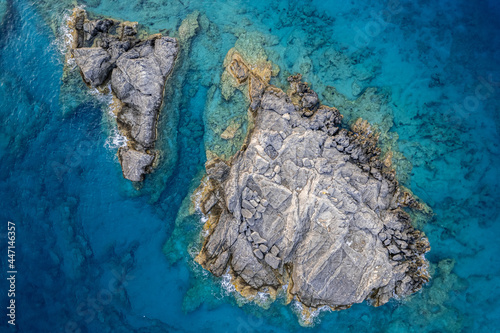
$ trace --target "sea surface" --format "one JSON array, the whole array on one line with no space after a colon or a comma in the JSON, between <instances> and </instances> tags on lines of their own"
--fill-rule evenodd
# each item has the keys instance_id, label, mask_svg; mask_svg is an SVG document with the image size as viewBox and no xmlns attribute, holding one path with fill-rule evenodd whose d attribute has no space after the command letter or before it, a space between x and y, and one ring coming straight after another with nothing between
<instances>
[{"instance_id":1,"label":"sea surface","mask_svg":"<svg viewBox=\"0 0 500 333\"><path fill-rule=\"evenodd\" d=\"M292 1L112 0L0 0L0 310L0 332L481 332L500 332L500 135L500 2L494 0L350 1L330 0ZM363 303L339 312L318 311L307 328L297 303L285 305L282 298L269 305L264 294L253 303L236 296L228 277L215 278L192 260L200 246L200 235L203 219L191 204L191 196L203 177L206 149L233 154L245 134L246 101L238 95L227 101L221 97L220 84L225 54L235 45L252 54L264 54L280 70L271 82L285 88L287 75L301 72L326 105L336 106L345 116L345 126L360 116L379 127L386 145L396 151L398 179L433 210L427 219L414 222L428 235L432 249L428 254L432 279L418 294L375 308ZM191 14L200 24L169 80L159 124L157 147L164 151L158 167L139 189L123 178L116 154L121 142L110 111L110 97L89 90L81 80L68 80L75 70L65 63L66 22L75 4L97 15L138 22L151 33L163 31L175 36L182 21ZM16 326L8 324L8 220L16 224ZM232 121L243 122L232 146L220 139L220 131Z\"/></svg>"}]
</instances>

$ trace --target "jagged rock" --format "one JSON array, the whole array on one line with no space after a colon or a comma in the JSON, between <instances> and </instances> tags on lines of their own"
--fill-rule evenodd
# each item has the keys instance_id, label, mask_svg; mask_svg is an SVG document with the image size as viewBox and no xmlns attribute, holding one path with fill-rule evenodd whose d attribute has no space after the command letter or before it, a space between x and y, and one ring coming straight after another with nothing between
<instances>
[{"instance_id":1,"label":"jagged rock","mask_svg":"<svg viewBox=\"0 0 500 333\"><path fill-rule=\"evenodd\" d=\"M99 33L107 33L109 29L114 23L112 20L106 19L104 20L95 20L89 21L83 24L83 29L86 34L87 32L87 37L86 39L88 40L94 37Z\"/></svg>"},{"instance_id":2,"label":"jagged rock","mask_svg":"<svg viewBox=\"0 0 500 333\"><path fill-rule=\"evenodd\" d=\"M319 101L317 93L316 93L312 91L305 94L304 95L302 99L302 107L311 110L316 110L319 105Z\"/></svg>"},{"instance_id":3,"label":"jagged rock","mask_svg":"<svg viewBox=\"0 0 500 333\"><path fill-rule=\"evenodd\" d=\"M121 35L123 36L122 38L126 36L133 36L137 34L136 25L134 24L126 24L122 23L122 25L121 30L122 28Z\"/></svg>"},{"instance_id":4,"label":"jagged rock","mask_svg":"<svg viewBox=\"0 0 500 333\"><path fill-rule=\"evenodd\" d=\"M241 213L243 217L246 217L244 218L249 219L253 217L253 213L247 209L242 209Z\"/></svg>"},{"instance_id":5,"label":"jagged rock","mask_svg":"<svg viewBox=\"0 0 500 333\"><path fill-rule=\"evenodd\" d=\"M252 239L255 244L261 244L266 243L266 240L261 237L258 232L252 232L251 235Z\"/></svg>"},{"instance_id":6,"label":"jagged rock","mask_svg":"<svg viewBox=\"0 0 500 333\"><path fill-rule=\"evenodd\" d=\"M74 43L72 53L85 81L93 87L101 87L110 79L113 93L120 101L121 108L117 111L117 124L122 134L126 136L128 149L120 149L119 158L125 178L134 181L139 181L143 179L144 174L150 172L154 154L153 150L156 137L156 124L163 97L163 93L166 79L173 69L175 59L179 50L177 40L168 36L154 35L145 40L140 40L135 37L137 33L136 23L128 22L122 22L117 29L110 29L117 22L107 19L89 21L84 10L75 10L75 35L78 41ZM116 35L109 34L115 30ZM84 45L86 40L88 45Z\"/></svg>"},{"instance_id":7,"label":"jagged rock","mask_svg":"<svg viewBox=\"0 0 500 333\"><path fill-rule=\"evenodd\" d=\"M163 96L164 85L166 77L171 71L178 47L175 39L168 37L161 37L160 39L150 40L143 42L121 55L116 62L116 67L111 74L111 83L113 91L120 100L126 105L118 115L118 120L122 127L126 129L134 143L142 148L151 148L156 138L156 119Z\"/></svg>"},{"instance_id":8,"label":"jagged rock","mask_svg":"<svg viewBox=\"0 0 500 333\"><path fill-rule=\"evenodd\" d=\"M248 77L248 69L246 65L241 61L241 58L234 58L229 67L230 70L234 77L237 79L238 83L243 83Z\"/></svg>"},{"instance_id":9,"label":"jagged rock","mask_svg":"<svg viewBox=\"0 0 500 333\"><path fill-rule=\"evenodd\" d=\"M114 65L110 62L111 56L107 51L99 47L95 48L81 48L73 50L73 55L75 58L76 63L79 67L82 73L84 80L93 87L100 86L108 77Z\"/></svg>"},{"instance_id":10,"label":"jagged rock","mask_svg":"<svg viewBox=\"0 0 500 333\"><path fill-rule=\"evenodd\" d=\"M254 249L253 252L257 258L262 260L264 258L264 254L263 253L260 249L259 247L258 249Z\"/></svg>"},{"instance_id":11,"label":"jagged rock","mask_svg":"<svg viewBox=\"0 0 500 333\"><path fill-rule=\"evenodd\" d=\"M124 176L126 178L132 181L142 181L145 173L147 173L147 168L150 167L154 159L154 156L143 152L137 151L127 147L121 147L118 153Z\"/></svg>"},{"instance_id":12,"label":"jagged rock","mask_svg":"<svg viewBox=\"0 0 500 333\"><path fill-rule=\"evenodd\" d=\"M395 245L391 245L387 247L388 250L390 254L396 254L400 252L398 247Z\"/></svg>"},{"instance_id":13,"label":"jagged rock","mask_svg":"<svg viewBox=\"0 0 500 333\"><path fill-rule=\"evenodd\" d=\"M321 105L308 85L300 81L300 76L290 77L291 88L288 95L281 90L271 86L262 91L259 106L254 114L254 129L250 132L243 149L234 156L226 167L225 178L217 182L216 187L219 195L218 210L211 210L212 220L220 220L211 230L196 260L215 274L228 268L238 280L237 288L248 287L258 292L264 287L278 289L290 281L289 293L307 306L315 307L326 305L339 310L368 299L376 306L386 303L396 292L400 297L415 292L429 279L423 254L430 249L426 236L413 228L408 214L402 210L401 192L391 170L385 167L379 160L380 150L377 146L377 136L367 123L360 121L351 130L339 129L342 117L337 109ZM245 239L234 241L233 231L251 215L249 211L257 197L260 201L255 215L261 214L260 220L252 217L250 224L252 245ZM263 261L258 261L255 253L263 253L265 249L255 246L265 243L267 251ZM395 234L408 236L404 243L397 243ZM280 185L273 181L279 172ZM218 270L211 269L216 261ZM219 259L224 256L225 263Z\"/></svg>"},{"instance_id":14,"label":"jagged rock","mask_svg":"<svg viewBox=\"0 0 500 333\"><path fill-rule=\"evenodd\" d=\"M202 199L200 207L201 206L202 213L207 214L215 205L218 201L218 199L214 192L209 192L207 196L206 194Z\"/></svg>"},{"instance_id":15,"label":"jagged rock","mask_svg":"<svg viewBox=\"0 0 500 333\"><path fill-rule=\"evenodd\" d=\"M266 86L262 80L256 76L252 75L250 79L249 89L249 93L251 101L250 108L254 112L260 105L262 95L266 87Z\"/></svg>"}]
</instances>

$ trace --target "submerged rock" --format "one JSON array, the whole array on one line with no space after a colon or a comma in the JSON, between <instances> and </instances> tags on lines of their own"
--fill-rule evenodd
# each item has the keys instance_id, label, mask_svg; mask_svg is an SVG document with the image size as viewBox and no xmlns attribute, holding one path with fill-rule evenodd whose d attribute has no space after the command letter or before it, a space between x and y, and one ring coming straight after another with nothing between
<instances>
[{"instance_id":1,"label":"submerged rock","mask_svg":"<svg viewBox=\"0 0 500 333\"><path fill-rule=\"evenodd\" d=\"M408 295L420 289L429 278L424 253L430 249L428 241L424 234L412 227L410 217L402 208L411 201L395 179L395 172L380 161L380 150L377 146L378 137L365 120L354 123L351 131L340 128L342 116L336 108L321 105L317 94L301 81L300 75L290 77L291 88L288 93L267 84L235 55L230 64L230 71L239 82L255 80L265 89L249 89L254 128L250 130L243 148L227 163L217 159L207 162L208 181L204 183L205 200L200 206L208 207L209 223L205 226L208 232L201 250L196 259L204 268L219 276L229 270L237 290L247 297L261 291L275 293L284 285L288 285L287 293L309 307L315 308L326 305L334 309L343 309L367 299L377 306L386 303L391 297Z\"/></svg>"},{"instance_id":2,"label":"submerged rock","mask_svg":"<svg viewBox=\"0 0 500 333\"><path fill-rule=\"evenodd\" d=\"M118 154L124 177L132 181L142 181L145 174L150 172L155 158L154 145L156 138L156 125L159 111L162 104L164 88L166 79L172 71L179 47L176 39L158 34L142 38L137 37L137 23L129 22L119 22L108 19L88 20L86 12L77 8L74 12L74 33L72 54L85 82L92 87L103 88L106 83L110 82L113 94L120 101L114 104L121 106L116 110L118 127L123 135L127 138L127 146L120 148Z\"/></svg>"}]
</instances>

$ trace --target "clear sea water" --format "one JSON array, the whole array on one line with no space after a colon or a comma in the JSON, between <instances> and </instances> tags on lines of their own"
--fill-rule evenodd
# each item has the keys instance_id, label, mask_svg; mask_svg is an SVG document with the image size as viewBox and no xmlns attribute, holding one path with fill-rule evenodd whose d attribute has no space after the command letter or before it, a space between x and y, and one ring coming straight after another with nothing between
<instances>
[{"instance_id":1,"label":"clear sea water","mask_svg":"<svg viewBox=\"0 0 500 333\"><path fill-rule=\"evenodd\" d=\"M75 2L67 0L0 0L0 275L0 332L459 332L500 332L500 258L499 178L500 148L500 3L496 1L435 0L411 1L272 1L132 0L128 1L88 0L77 2L92 13L141 23L153 33L165 28L174 35L183 18L198 9L200 26L185 57L171 78L159 124L158 147L166 151L159 166L139 190L132 187L121 175L106 96L93 96L80 81L62 84L64 57L62 52L64 31L60 29ZM227 280L214 278L192 261L198 247L202 218L189 210L191 194L203 175L206 148L217 142L213 119L216 114L222 122L246 115L237 99L224 106L218 88L224 55L237 42L261 46L281 71L272 83L284 87L288 73L302 72L326 103L333 101L332 88L354 101L358 90L375 86L385 105L374 113L367 112L370 99L349 114L345 121L360 115L372 121L383 120L385 128L400 135L396 145L412 165L411 173L402 182L433 209L434 217L420 226L430 238L432 280L418 293L403 300L394 300L378 309L362 303L342 312L320 312L311 328L300 326L297 309L278 300L265 310L252 303L244 304L227 286ZM7 324L7 220L17 223L16 327Z\"/></svg>"}]
</instances>

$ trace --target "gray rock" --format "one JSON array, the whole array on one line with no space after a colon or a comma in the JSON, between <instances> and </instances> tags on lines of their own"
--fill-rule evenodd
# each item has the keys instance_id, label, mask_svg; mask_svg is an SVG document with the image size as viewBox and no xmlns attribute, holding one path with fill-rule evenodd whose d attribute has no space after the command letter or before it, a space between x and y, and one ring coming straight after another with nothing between
<instances>
[{"instance_id":1,"label":"gray rock","mask_svg":"<svg viewBox=\"0 0 500 333\"><path fill-rule=\"evenodd\" d=\"M242 209L241 213L243 217L246 217L244 218L249 219L253 217L253 216L252 212L247 209Z\"/></svg>"},{"instance_id":2,"label":"gray rock","mask_svg":"<svg viewBox=\"0 0 500 333\"><path fill-rule=\"evenodd\" d=\"M76 63L79 67L85 81L93 87L96 87L104 83L112 69L113 65L110 61L111 57L107 51L99 47L94 48L81 48L73 50L73 55Z\"/></svg>"},{"instance_id":3,"label":"gray rock","mask_svg":"<svg viewBox=\"0 0 500 333\"><path fill-rule=\"evenodd\" d=\"M256 207L256 211L260 213L261 213L265 212L266 208L261 204L260 204Z\"/></svg>"},{"instance_id":4,"label":"gray rock","mask_svg":"<svg viewBox=\"0 0 500 333\"><path fill-rule=\"evenodd\" d=\"M245 232L247 229L247 224L243 222L243 224L242 222L239 228L239 233L245 233Z\"/></svg>"},{"instance_id":5,"label":"gray rock","mask_svg":"<svg viewBox=\"0 0 500 333\"><path fill-rule=\"evenodd\" d=\"M149 154L131 149L127 147L121 147L118 154L122 167L123 175L125 178L135 182L142 181L145 174L149 172L148 169L151 165L154 159L154 156Z\"/></svg>"},{"instance_id":6,"label":"gray rock","mask_svg":"<svg viewBox=\"0 0 500 333\"><path fill-rule=\"evenodd\" d=\"M395 245L390 245L387 247L387 251L388 250L390 254L396 254L400 252L399 248Z\"/></svg>"},{"instance_id":7,"label":"gray rock","mask_svg":"<svg viewBox=\"0 0 500 333\"><path fill-rule=\"evenodd\" d=\"M259 234L260 233L254 232L253 233L252 231L251 236L253 240L256 244L261 244L266 243L266 240L262 238Z\"/></svg>"},{"instance_id":8,"label":"gray rock","mask_svg":"<svg viewBox=\"0 0 500 333\"><path fill-rule=\"evenodd\" d=\"M95 20L89 21L83 24L83 29L87 36L86 39L89 40L94 37L99 33L107 33L109 29L114 23L113 21L108 19L103 19L105 20Z\"/></svg>"},{"instance_id":9,"label":"gray rock","mask_svg":"<svg viewBox=\"0 0 500 333\"><path fill-rule=\"evenodd\" d=\"M315 110L317 109L319 105L319 101L318 96L314 91L312 91L305 94L304 95L302 99L302 107L305 108Z\"/></svg>"},{"instance_id":10,"label":"gray rock","mask_svg":"<svg viewBox=\"0 0 500 333\"><path fill-rule=\"evenodd\" d=\"M267 253L265 256L265 262L270 265L273 269L277 269L278 268L281 261L282 260L278 258L270 253Z\"/></svg>"},{"instance_id":11,"label":"gray rock","mask_svg":"<svg viewBox=\"0 0 500 333\"><path fill-rule=\"evenodd\" d=\"M404 241L397 239L395 241L397 245L400 249L404 249L408 247L407 243Z\"/></svg>"},{"instance_id":12,"label":"gray rock","mask_svg":"<svg viewBox=\"0 0 500 333\"><path fill-rule=\"evenodd\" d=\"M207 214L215 205L218 201L218 199L214 192L210 193L206 199L201 202L201 209L203 214Z\"/></svg>"},{"instance_id":13,"label":"gray rock","mask_svg":"<svg viewBox=\"0 0 500 333\"><path fill-rule=\"evenodd\" d=\"M342 117L336 109L315 104L314 95L309 88L294 77L291 81L292 87L290 96L275 87L266 88L254 116L255 127L246 141L245 148L232 158L227 178L219 184L221 212L237 220L250 215L249 207L256 197L261 198L256 213L248 223L252 225L251 238L254 244L236 242L227 250L231 253L226 267L245 284L259 291L255 286L265 285L277 289L290 282L290 294L297 297L304 305L315 307L326 305L339 309L370 299L376 306L385 303L398 291L401 296L417 291L428 279L422 255L430 248L424 235L412 228L408 214L403 211L397 200L400 190L396 181L388 180L377 157L376 141L363 132L352 132L339 128ZM215 244L229 244L226 234L232 235L232 226L223 221L216 224L212 234L208 237L197 259L203 266L216 274L211 268L226 248L214 252ZM405 257L400 254L403 243L392 246L394 229L408 235ZM281 177L279 185L272 181L273 172ZM259 253L266 253L263 261L258 262L257 244ZM248 201L243 210L239 204L241 198ZM283 273L284 264L289 269L290 275ZM261 168L255 165L266 165L264 176ZM305 105L311 113L304 114ZM287 133L284 140L280 132ZM243 266L248 268L243 274ZM373 169L378 172L366 172Z\"/></svg>"},{"instance_id":14,"label":"gray rock","mask_svg":"<svg viewBox=\"0 0 500 333\"><path fill-rule=\"evenodd\" d=\"M264 257L263 253L260 249L260 246L258 249L254 249L253 252L254 254L257 258L262 260Z\"/></svg>"},{"instance_id":15,"label":"gray rock","mask_svg":"<svg viewBox=\"0 0 500 333\"><path fill-rule=\"evenodd\" d=\"M263 253L267 253L268 251L268 247L266 246L267 245L261 244L260 243L259 248Z\"/></svg>"},{"instance_id":16,"label":"gray rock","mask_svg":"<svg viewBox=\"0 0 500 333\"><path fill-rule=\"evenodd\" d=\"M392 257L392 259L396 261L399 261L403 259L402 255L400 254L398 254Z\"/></svg>"},{"instance_id":17,"label":"gray rock","mask_svg":"<svg viewBox=\"0 0 500 333\"><path fill-rule=\"evenodd\" d=\"M242 208L246 209L250 211L254 210L254 206L248 201L246 200L242 200Z\"/></svg>"},{"instance_id":18,"label":"gray rock","mask_svg":"<svg viewBox=\"0 0 500 333\"><path fill-rule=\"evenodd\" d=\"M111 26L116 23L110 19L88 21L83 10L76 25L78 39L78 47L73 50L73 55L85 81L93 87L101 86L110 78L113 93L123 104L117 115L117 122L120 130L127 138L128 149L121 149L119 153L123 171L124 177L133 181L142 180L145 173L150 171L152 151L156 138L156 126L158 115L162 102L165 83L167 76L171 73L179 49L176 38L164 36L141 40L135 38L136 32L135 27L128 24L122 23L117 31L118 35L112 35L108 33ZM84 45L83 36L85 34L88 45ZM94 39L96 47L91 46Z\"/></svg>"}]
</instances>

